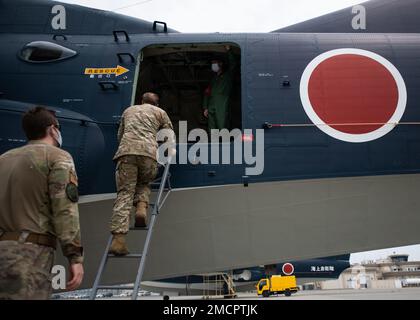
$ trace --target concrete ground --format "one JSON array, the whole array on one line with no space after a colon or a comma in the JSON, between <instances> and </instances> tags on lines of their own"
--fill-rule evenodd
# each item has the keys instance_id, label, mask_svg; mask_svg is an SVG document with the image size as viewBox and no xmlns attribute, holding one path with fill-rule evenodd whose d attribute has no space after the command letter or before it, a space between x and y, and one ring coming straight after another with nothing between
<instances>
[{"instance_id":1,"label":"concrete ground","mask_svg":"<svg viewBox=\"0 0 420 320\"><path fill-rule=\"evenodd\" d=\"M402 289L369 289L353 290L349 289L341 290L320 290L302 291L295 294L290 297L286 297L283 295L266 298L259 297L253 293L239 293L237 298L232 301L245 300L255 300L259 299L270 300L420 300L420 288L404 288ZM172 300L201 300L204 298L200 296L174 296L169 298ZM141 297L140 300L162 300L162 296L150 296L148 297ZM215 297L212 299L224 299L220 297Z\"/></svg>"},{"instance_id":2,"label":"concrete ground","mask_svg":"<svg viewBox=\"0 0 420 320\"><path fill-rule=\"evenodd\" d=\"M324 290L302 291L290 297L280 296L274 296L267 299L282 300L420 300L420 288L405 288L403 289L381 289L341 290ZM240 299L257 299L252 295L245 295ZM261 300L266 298L257 298Z\"/></svg>"}]
</instances>

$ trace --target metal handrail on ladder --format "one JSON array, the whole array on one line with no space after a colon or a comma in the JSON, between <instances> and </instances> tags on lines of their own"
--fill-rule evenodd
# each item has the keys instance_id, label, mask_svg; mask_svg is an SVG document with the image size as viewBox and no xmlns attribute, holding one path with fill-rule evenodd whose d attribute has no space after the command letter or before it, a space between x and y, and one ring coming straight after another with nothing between
<instances>
[{"instance_id":1,"label":"metal handrail on ladder","mask_svg":"<svg viewBox=\"0 0 420 320\"><path fill-rule=\"evenodd\" d=\"M228 290L227 294L225 294L225 297L236 297L236 292L234 283L232 277L232 275L227 273L226 274L222 273L222 277L227 286L227 290Z\"/></svg>"},{"instance_id":2,"label":"metal handrail on ladder","mask_svg":"<svg viewBox=\"0 0 420 320\"><path fill-rule=\"evenodd\" d=\"M226 298L234 298L238 295L236 295L235 285L233 281L231 273L225 272L217 272L215 273L203 274L203 299L209 299L218 297L223 296ZM227 292L225 292L224 286L226 283ZM215 294L211 294L212 291ZM214 280L210 279L214 278Z\"/></svg>"},{"instance_id":3,"label":"metal handrail on ladder","mask_svg":"<svg viewBox=\"0 0 420 320\"><path fill-rule=\"evenodd\" d=\"M143 250L141 254L131 254L124 256L113 256L108 253L112 242L112 234L109 238L100 265L90 296L90 300L95 300L98 290L110 289L133 290L131 297L131 300L136 300L138 296L138 292L140 288L141 281L145 270L146 261L155 223L160 210L169 195L171 191L169 167L171 162L171 157L169 157L160 181L158 192L149 223L149 227L143 228L130 228L130 230L147 230L147 234ZM109 258L140 258L140 263L137 272L136 280L133 287L121 286L100 286L101 278ZM168 191L162 201L162 199L166 183L168 183Z\"/></svg>"}]
</instances>

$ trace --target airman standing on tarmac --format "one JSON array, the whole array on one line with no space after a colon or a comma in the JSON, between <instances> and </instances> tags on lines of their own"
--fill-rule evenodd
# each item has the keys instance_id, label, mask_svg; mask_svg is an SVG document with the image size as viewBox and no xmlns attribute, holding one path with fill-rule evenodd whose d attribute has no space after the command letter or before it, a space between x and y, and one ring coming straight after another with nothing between
<instances>
[{"instance_id":1,"label":"airman standing on tarmac","mask_svg":"<svg viewBox=\"0 0 420 320\"><path fill-rule=\"evenodd\" d=\"M109 253L116 255L125 255L129 253L124 236L129 232L129 222L130 214L133 204L137 203L135 218L135 227L146 227L147 211L149 205L150 187L150 183L155 179L158 170L157 161L157 134L160 129L168 129L173 130L172 124L166 112L158 107L159 103L159 97L153 93L145 93L142 98L142 104L130 107L123 113L118 133L119 148L114 158L117 162L116 171L116 175L117 197L114 204L113 214L111 219L110 230L113 235L111 246Z\"/></svg>"},{"instance_id":2,"label":"airman standing on tarmac","mask_svg":"<svg viewBox=\"0 0 420 320\"><path fill-rule=\"evenodd\" d=\"M52 292L51 276L57 239L59 240L63 254L69 259L71 278L67 285L67 290L75 290L81 284L83 277L83 261L78 210L78 181L72 157L65 151L60 149L62 142L60 126L54 113L42 107L37 107L26 112L21 123L29 141L27 145L9 151L0 156L0 299L48 299Z\"/></svg>"}]
</instances>

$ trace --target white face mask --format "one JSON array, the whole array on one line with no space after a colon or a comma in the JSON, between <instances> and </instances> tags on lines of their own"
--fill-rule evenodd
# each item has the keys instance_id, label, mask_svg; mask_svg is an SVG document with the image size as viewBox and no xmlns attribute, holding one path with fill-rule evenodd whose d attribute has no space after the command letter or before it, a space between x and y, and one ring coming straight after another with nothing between
<instances>
[{"instance_id":1,"label":"white face mask","mask_svg":"<svg viewBox=\"0 0 420 320\"><path fill-rule=\"evenodd\" d=\"M218 73L220 71L220 67L218 63L213 63L212 66L212 71L216 73Z\"/></svg>"},{"instance_id":2,"label":"white face mask","mask_svg":"<svg viewBox=\"0 0 420 320\"><path fill-rule=\"evenodd\" d=\"M62 136L60 131L58 131L58 135L57 140L58 146L61 148L63 144L63 141Z\"/></svg>"},{"instance_id":3,"label":"white face mask","mask_svg":"<svg viewBox=\"0 0 420 320\"><path fill-rule=\"evenodd\" d=\"M56 138L54 134L53 137L54 139L57 143L59 148L61 148L63 143L63 142L60 130L59 131L56 127L55 129L56 129L57 136Z\"/></svg>"}]
</instances>

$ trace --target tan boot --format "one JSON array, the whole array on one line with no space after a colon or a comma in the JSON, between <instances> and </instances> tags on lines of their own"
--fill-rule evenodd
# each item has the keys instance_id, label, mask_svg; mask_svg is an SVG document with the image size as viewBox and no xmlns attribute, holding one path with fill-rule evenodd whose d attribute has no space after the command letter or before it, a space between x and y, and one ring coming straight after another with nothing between
<instances>
[{"instance_id":1,"label":"tan boot","mask_svg":"<svg viewBox=\"0 0 420 320\"><path fill-rule=\"evenodd\" d=\"M146 219L147 221L147 214L148 204L144 202L138 202L137 207L135 218L135 227L138 228L143 228L147 226Z\"/></svg>"},{"instance_id":2,"label":"tan boot","mask_svg":"<svg viewBox=\"0 0 420 320\"><path fill-rule=\"evenodd\" d=\"M110 249L109 250L109 254L112 254L116 256L123 256L129 254L129 251L127 247L125 238L126 234L114 234L113 237Z\"/></svg>"}]
</instances>

